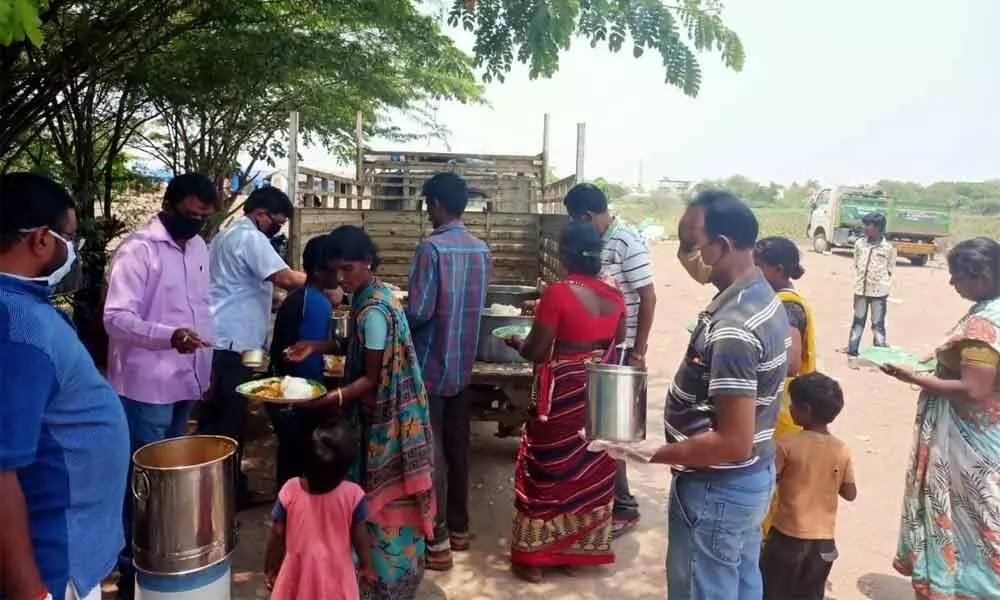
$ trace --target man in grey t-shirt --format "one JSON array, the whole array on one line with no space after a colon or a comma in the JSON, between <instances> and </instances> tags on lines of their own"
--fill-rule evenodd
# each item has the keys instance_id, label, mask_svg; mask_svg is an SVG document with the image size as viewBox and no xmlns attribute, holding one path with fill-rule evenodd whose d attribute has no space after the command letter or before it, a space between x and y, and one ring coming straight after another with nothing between
<instances>
[{"instance_id":1,"label":"man in grey t-shirt","mask_svg":"<svg viewBox=\"0 0 1000 600\"><path fill-rule=\"evenodd\" d=\"M645 454L637 445L628 446L625 452L673 467L674 475L669 505L667 576L669 600L731 599L736 600L760 600L763 592L758 564L761 542L761 523L769 506L775 476L773 433L780 405L779 400L787 367L786 356L790 343L788 319L779 299L753 262L753 250L759 226L751 210L728 191L703 191L688 208L679 224L680 257L687 271L716 286L720 291L700 316L667 397L665 432L669 443Z\"/></svg>"}]
</instances>

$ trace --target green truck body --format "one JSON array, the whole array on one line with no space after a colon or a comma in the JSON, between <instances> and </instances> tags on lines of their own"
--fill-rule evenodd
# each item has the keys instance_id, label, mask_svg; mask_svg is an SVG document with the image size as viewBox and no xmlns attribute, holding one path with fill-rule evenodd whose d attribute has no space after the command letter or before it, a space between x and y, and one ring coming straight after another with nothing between
<instances>
[{"instance_id":1,"label":"green truck body","mask_svg":"<svg viewBox=\"0 0 1000 600\"><path fill-rule=\"evenodd\" d=\"M882 196L865 195L849 193L843 195L839 206L837 227L844 227L860 229L862 225L862 218L867 214L878 212L886 216L887 223L886 230L890 237L900 236L929 241L948 235L951 222L950 208L946 206L928 206L898 202L893 199Z\"/></svg>"},{"instance_id":2,"label":"green truck body","mask_svg":"<svg viewBox=\"0 0 1000 600\"><path fill-rule=\"evenodd\" d=\"M887 219L887 230L896 234L906 236L921 237L931 240L949 235L951 223L951 216L950 207L944 206L939 207L923 206L896 202L890 209Z\"/></svg>"},{"instance_id":3,"label":"green truck body","mask_svg":"<svg viewBox=\"0 0 1000 600\"><path fill-rule=\"evenodd\" d=\"M813 241L814 250L823 251L830 247L850 247L863 233L862 217L872 213L880 213L886 216L886 237L896 245L901 257L909 258L914 264L923 265L936 253L935 239L948 236L951 223L951 208L946 205L919 205L896 200L877 191L859 188L836 188L821 191L814 200L807 233Z\"/></svg>"}]
</instances>

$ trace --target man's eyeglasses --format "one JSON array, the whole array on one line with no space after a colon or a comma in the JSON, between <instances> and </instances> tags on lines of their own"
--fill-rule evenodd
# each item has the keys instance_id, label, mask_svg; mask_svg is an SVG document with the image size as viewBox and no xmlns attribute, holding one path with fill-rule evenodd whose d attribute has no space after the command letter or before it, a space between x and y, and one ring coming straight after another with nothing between
<instances>
[{"instance_id":1,"label":"man's eyeglasses","mask_svg":"<svg viewBox=\"0 0 1000 600\"><path fill-rule=\"evenodd\" d=\"M48 227L49 232L74 248L76 252L82 251L86 243L86 238L79 238L74 235L70 235L56 231L55 229ZM31 233L46 228L45 225L33 228L19 229L19 233Z\"/></svg>"}]
</instances>

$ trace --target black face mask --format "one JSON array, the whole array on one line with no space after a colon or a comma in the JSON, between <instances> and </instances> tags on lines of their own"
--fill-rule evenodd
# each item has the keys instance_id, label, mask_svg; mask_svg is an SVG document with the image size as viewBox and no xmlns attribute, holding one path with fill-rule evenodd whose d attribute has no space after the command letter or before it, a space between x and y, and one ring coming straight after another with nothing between
<instances>
[{"instance_id":1,"label":"black face mask","mask_svg":"<svg viewBox=\"0 0 1000 600\"><path fill-rule=\"evenodd\" d=\"M273 238L280 233L282 225L278 223L272 223L271 225L262 231L267 238Z\"/></svg>"},{"instance_id":2,"label":"black face mask","mask_svg":"<svg viewBox=\"0 0 1000 600\"><path fill-rule=\"evenodd\" d=\"M259 222L255 221L255 223L260 231L268 238L273 238L281 232L282 224L274 221L274 218L269 216L270 225L266 227L262 227Z\"/></svg>"},{"instance_id":3,"label":"black face mask","mask_svg":"<svg viewBox=\"0 0 1000 600\"><path fill-rule=\"evenodd\" d=\"M167 232L176 240L185 241L191 239L199 234L205 226L205 220L198 218L174 213L172 214L162 214L161 219Z\"/></svg>"}]
</instances>

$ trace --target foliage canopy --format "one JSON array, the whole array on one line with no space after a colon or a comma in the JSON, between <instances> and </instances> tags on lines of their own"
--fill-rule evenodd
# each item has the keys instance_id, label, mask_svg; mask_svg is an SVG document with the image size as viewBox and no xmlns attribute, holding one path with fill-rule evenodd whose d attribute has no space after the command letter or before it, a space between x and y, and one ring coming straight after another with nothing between
<instances>
[{"instance_id":1,"label":"foliage canopy","mask_svg":"<svg viewBox=\"0 0 1000 600\"><path fill-rule=\"evenodd\" d=\"M435 100L479 101L482 89L474 80L471 61L444 36L431 18L417 13L408 2L297 1L273 2L241 11L241 2L230 0L237 18L228 28L193 31L172 41L148 59L141 85L159 117L138 139L135 147L159 160L176 173L199 170L220 180L235 171L242 156L252 163L284 156L285 127L289 112L299 111L300 130L305 142L315 142L344 155L353 140L357 111L364 113L366 132L392 138L405 137L401 130L376 119L391 110L423 116Z\"/></svg>"},{"instance_id":2,"label":"foliage canopy","mask_svg":"<svg viewBox=\"0 0 1000 600\"><path fill-rule=\"evenodd\" d=\"M640 58L647 50L659 53L665 70L665 82L679 88L689 96L697 96L702 80L702 72L696 52L718 52L727 68L739 71L744 66L745 54L741 39L722 21L719 0L680 0L669 4L659 0L525 0L514 2L506 0L454 0L447 21L475 35L474 53L477 67L483 68L485 80L503 80L515 61L528 64L531 77L549 77L558 70L560 52L568 50L574 36L583 37L593 48L603 44L613 53L631 44L632 55Z\"/></svg>"}]
</instances>

